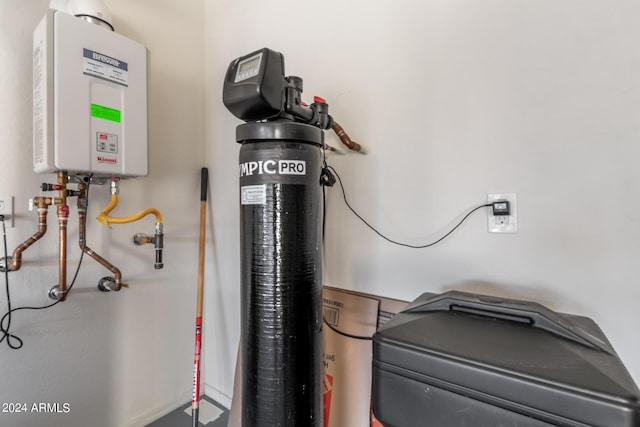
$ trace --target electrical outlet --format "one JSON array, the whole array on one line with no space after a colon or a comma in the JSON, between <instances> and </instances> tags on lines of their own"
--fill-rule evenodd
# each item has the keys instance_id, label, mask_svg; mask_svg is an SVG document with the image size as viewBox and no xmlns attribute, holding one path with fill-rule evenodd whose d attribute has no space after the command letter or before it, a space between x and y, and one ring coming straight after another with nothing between
<instances>
[{"instance_id":1,"label":"electrical outlet","mask_svg":"<svg viewBox=\"0 0 640 427\"><path fill-rule=\"evenodd\" d=\"M6 227L13 228L13 196L0 196L0 215L4 215Z\"/></svg>"},{"instance_id":2,"label":"electrical outlet","mask_svg":"<svg viewBox=\"0 0 640 427\"><path fill-rule=\"evenodd\" d=\"M508 201L510 210L509 215L494 215L491 208L488 209L488 217L487 222L488 228L488 232L497 233L518 233L517 210L517 200L516 193L490 193L486 195L488 203L492 203L500 201Z\"/></svg>"}]
</instances>

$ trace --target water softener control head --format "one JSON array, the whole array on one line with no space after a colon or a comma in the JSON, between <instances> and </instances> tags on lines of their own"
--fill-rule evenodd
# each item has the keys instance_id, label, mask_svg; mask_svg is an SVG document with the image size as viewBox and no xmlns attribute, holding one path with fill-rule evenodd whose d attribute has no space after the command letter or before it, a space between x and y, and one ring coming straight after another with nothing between
<instances>
[{"instance_id":1,"label":"water softener control head","mask_svg":"<svg viewBox=\"0 0 640 427\"><path fill-rule=\"evenodd\" d=\"M334 121L328 113L328 105L322 98L315 98L313 104L307 105L301 99L303 85L302 78L295 76L284 77L284 60L282 54L269 49L265 48L232 61L227 71L223 89L223 101L228 110L237 117L247 122L282 120L308 124L323 129L332 128Z\"/></svg>"},{"instance_id":2,"label":"water softener control head","mask_svg":"<svg viewBox=\"0 0 640 427\"><path fill-rule=\"evenodd\" d=\"M223 101L228 110L236 117L247 122L278 117L284 111L286 82L284 74L284 59L281 53L266 48L257 51L236 59L231 62L226 75L223 90Z\"/></svg>"}]
</instances>

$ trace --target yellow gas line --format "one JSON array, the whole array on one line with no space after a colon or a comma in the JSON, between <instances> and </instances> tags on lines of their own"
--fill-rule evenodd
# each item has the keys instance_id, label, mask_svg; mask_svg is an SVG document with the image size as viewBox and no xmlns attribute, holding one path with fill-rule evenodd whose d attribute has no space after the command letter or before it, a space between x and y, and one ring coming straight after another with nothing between
<instances>
[{"instance_id":1,"label":"yellow gas line","mask_svg":"<svg viewBox=\"0 0 640 427\"><path fill-rule=\"evenodd\" d=\"M96 218L101 223L108 227L112 224L123 224L137 221L148 215L154 215L156 219L156 224L162 224L163 221L161 213L155 208L150 208L144 209L133 215L126 217L113 217L108 215L118 204L118 194L112 194L110 203L104 208Z\"/></svg>"}]
</instances>

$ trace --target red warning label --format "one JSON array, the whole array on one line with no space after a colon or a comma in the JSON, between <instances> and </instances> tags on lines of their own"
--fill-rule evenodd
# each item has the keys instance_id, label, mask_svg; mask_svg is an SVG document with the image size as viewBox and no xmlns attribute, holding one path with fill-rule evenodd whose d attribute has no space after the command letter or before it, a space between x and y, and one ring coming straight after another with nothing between
<instances>
[{"instance_id":1,"label":"red warning label","mask_svg":"<svg viewBox=\"0 0 640 427\"><path fill-rule=\"evenodd\" d=\"M372 411L371 413L371 422L370 426L373 427L384 427L376 418L373 413Z\"/></svg>"},{"instance_id":2,"label":"red warning label","mask_svg":"<svg viewBox=\"0 0 640 427\"><path fill-rule=\"evenodd\" d=\"M329 375L325 373L324 378L324 427L328 427L329 423L330 410L331 406L331 401L333 385L333 376Z\"/></svg>"}]
</instances>

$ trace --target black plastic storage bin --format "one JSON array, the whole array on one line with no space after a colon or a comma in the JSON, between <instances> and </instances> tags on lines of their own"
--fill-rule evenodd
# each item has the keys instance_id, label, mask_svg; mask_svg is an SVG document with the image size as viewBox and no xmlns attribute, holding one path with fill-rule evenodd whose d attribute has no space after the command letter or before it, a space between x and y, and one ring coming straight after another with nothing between
<instances>
[{"instance_id":1,"label":"black plastic storage bin","mask_svg":"<svg viewBox=\"0 0 640 427\"><path fill-rule=\"evenodd\" d=\"M640 427L640 392L599 327L590 318L557 313L539 304L525 301L511 300L453 291L442 294L425 293L387 323L374 336L373 353L372 393L374 413L385 427L536 427L559 426Z\"/></svg>"}]
</instances>

